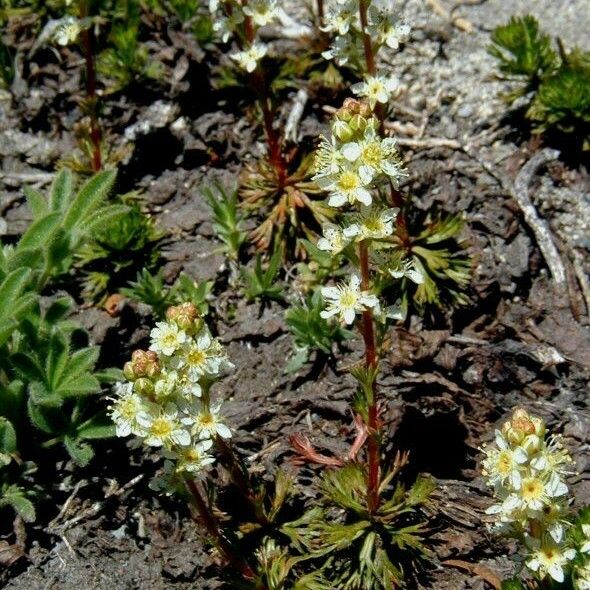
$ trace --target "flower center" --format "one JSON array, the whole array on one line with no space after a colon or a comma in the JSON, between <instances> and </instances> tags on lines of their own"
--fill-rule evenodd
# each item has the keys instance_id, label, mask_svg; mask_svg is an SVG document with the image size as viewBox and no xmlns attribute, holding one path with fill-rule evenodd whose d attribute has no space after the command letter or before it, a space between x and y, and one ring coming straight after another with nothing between
<instances>
[{"instance_id":1,"label":"flower center","mask_svg":"<svg viewBox=\"0 0 590 590\"><path fill-rule=\"evenodd\" d=\"M338 181L338 187L344 192L348 192L358 188L359 184L360 184L358 176L354 172L348 171L343 172Z\"/></svg>"},{"instance_id":2,"label":"flower center","mask_svg":"<svg viewBox=\"0 0 590 590\"><path fill-rule=\"evenodd\" d=\"M347 291L343 291L339 299L340 307L345 308L351 308L355 306L357 299L356 294L349 290L345 290Z\"/></svg>"},{"instance_id":3,"label":"flower center","mask_svg":"<svg viewBox=\"0 0 590 590\"><path fill-rule=\"evenodd\" d=\"M531 479L523 481L522 490L522 495L524 499L537 499L541 497L544 491L544 487L541 481L537 479Z\"/></svg>"},{"instance_id":4,"label":"flower center","mask_svg":"<svg viewBox=\"0 0 590 590\"><path fill-rule=\"evenodd\" d=\"M169 419L163 418L158 418L154 420L150 429L153 435L157 437L163 438L169 435L172 431L172 424Z\"/></svg>"},{"instance_id":5,"label":"flower center","mask_svg":"<svg viewBox=\"0 0 590 590\"><path fill-rule=\"evenodd\" d=\"M372 167L376 167L379 165L383 158L382 150L380 144L376 142L372 142L366 145L365 145L362 151L362 160L368 165Z\"/></svg>"},{"instance_id":6,"label":"flower center","mask_svg":"<svg viewBox=\"0 0 590 590\"><path fill-rule=\"evenodd\" d=\"M188 361L190 365L196 366L200 366L205 362L206 358L205 352L201 350L196 349L191 351L188 356Z\"/></svg>"}]
</instances>

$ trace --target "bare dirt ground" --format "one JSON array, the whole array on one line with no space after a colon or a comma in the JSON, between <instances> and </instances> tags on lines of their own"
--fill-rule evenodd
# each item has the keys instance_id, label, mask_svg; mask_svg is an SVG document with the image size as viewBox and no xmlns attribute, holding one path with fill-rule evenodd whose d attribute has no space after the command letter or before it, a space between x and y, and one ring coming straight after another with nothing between
<instances>
[{"instance_id":1,"label":"bare dirt ground","mask_svg":"<svg viewBox=\"0 0 590 590\"><path fill-rule=\"evenodd\" d=\"M478 447L490 437L494 424L518 403L547 418L552 429L563 433L581 474L570 480L580 505L590 502L588 474L590 431L588 384L590 361L589 303L581 294L580 283L588 274L590 239L590 193L586 164L562 158L540 168L530 177L530 197L549 223L568 277L562 292L557 292L537 242L510 190L520 169L542 146L513 128L498 94L506 84L493 79L494 62L486 52L490 30L514 13L533 12L550 31L586 48L590 47L590 17L585 0L528 2L517 0L486 0L453 4L442 1L443 15L421 0L404 2L404 14L414 28L411 40L387 65L407 86L395 109L400 146L412 177L403 189L412 194L419 210L465 211L475 272L468 306L432 319L413 317L407 326L393 330L379 385L388 401L387 421L392 434L391 448L412 450L411 471L432 473L438 481L430 538L438 561L422 588L436 590L482 590L490 587L481 576L444 563L451 559L479 564L503 576L515 570L510 555L514 549L489 534L481 524L489 499L477 471ZM170 281L182 270L197 280L215 280L214 323L237 370L219 386L226 400L227 419L238 431L237 446L259 474L285 461L290 451L285 439L290 432L307 432L317 446L336 451L353 434L347 408L354 386L345 369L361 352L354 340L333 367L309 364L295 375L282 372L292 347L279 303L265 308L244 303L229 286L223 258L216 252L209 211L199 189L215 180L235 182L241 163L261 150L259 139L237 104L216 105L214 92L203 102L198 88L208 83L207 55L186 35L170 32L153 37L161 50L175 56L170 63L189 63L185 70L172 66L171 86L130 90L107 101L106 117L115 136L135 139L133 155L120 171L120 189L142 188L145 204L168 235L164 247L164 271ZM101 444L96 461L84 471L62 462L57 468L59 477L40 522L29 531L28 556L0 574L0 581L10 590L171 590L223 588L215 568L185 507L179 502L158 497L146 486L158 464L118 440ZM15 239L29 221L20 186L25 182L45 186L58 157L73 146L72 123L78 118L67 98L79 86L80 68L73 60L66 70L51 62L18 80L11 92L0 95L1 212L5 237ZM117 319L94 307L81 311L79 319L103 348L104 362L119 364L147 335L151 318L141 306L127 305ZM311 141L325 123L321 104L310 101L300 128ZM452 23L459 16L472 26L468 33ZM300 482L314 474L302 470Z\"/></svg>"}]
</instances>

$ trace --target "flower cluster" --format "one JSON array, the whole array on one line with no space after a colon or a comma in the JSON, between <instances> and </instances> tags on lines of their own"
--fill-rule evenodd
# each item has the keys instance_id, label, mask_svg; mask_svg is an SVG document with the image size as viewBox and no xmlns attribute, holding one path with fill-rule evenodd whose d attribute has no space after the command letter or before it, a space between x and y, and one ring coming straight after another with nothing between
<instances>
[{"instance_id":1,"label":"flower cluster","mask_svg":"<svg viewBox=\"0 0 590 590\"><path fill-rule=\"evenodd\" d=\"M327 59L334 59L340 66L359 60L363 55L363 35L368 34L373 45L372 49L375 54L384 46L396 51L409 36L410 26L396 15L391 0L364 0L364 7L360 9L360 0L334 0L328 9L323 30L334 35L334 40L328 51L322 54ZM363 81L351 87L354 93L367 100L373 108L377 103L386 104L399 87L399 80L394 76L378 75L367 75ZM364 31L360 15L362 10L366 12L366 24Z\"/></svg>"},{"instance_id":2,"label":"flower cluster","mask_svg":"<svg viewBox=\"0 0 590 590\"><path fill-rule=\"evenodd\" d=\"M267 46L255 38L258 28L268 25L274 22L279 15L279 5L278 0L211 0L208 5L211 13L216 15L213 26L214 30L220 34L225 43L234 35L241 49L229 55L240 67L248 73L253 73L257 69L259 62L267 55Z\"/></svg>"},{"instance_id":3,"label":"flower cluster","mask_svg":"<svg viewBox=\"0 0 590 590\"><path fill-rule=\"evenodd\" d=\"M544 421L519 408L515 410L511 418L496 432L494 444L483 448L485 455L482 472L488 485L493 489L497 502L486 511L496 518L495 526L510 535L523 540L529 553L526 565L542 579L549 576L559 583L564 580L565 572L578 553L566 539L569 498L565 478L570 472L572 460L558 436L546 436L546 427Z\"/></svg>"},{"instance_id":4,"label":"flower cluster","mask_svg":"<svg viewBox=\"0 0 590 590\"><path fill-rule=\"evenodd\" d=\"M123 370L126 382L118 383L115 389L116 396L109 410L118 436L136 435L145 445L163 448L164 456L168 459L167 470L173 465L176 473L196 473L215 460L208 453L216 437L231 438L231 432L219 416L220 404L211 404L210 388L223 371L232 366L219 342L212 337L193 304L185 303L168 309L166 321L157 323L151 334L150 350L135 350Z\"/></svg>"},{"instance_id":5,"label":"flower cluster","mask_svg":"<svg viewBox=\"0 0 590 590\"><path fill-rule=\"evenodd\" d=\"M332 124L332 138L323 137L315 159L315 182L328 193L328 205L340 209L354 207L343 215L342 225L326 224L323 229L323 236L317 243L318 248L336 255L343 251L349 244L379 241L384 248L392 244L387 242L394 233L398 209L389 207L381 201L378 190L381 185L390 183L397 187L407 174L397 152L395 139L379 135L379 123L368 104L352 99L347 99L338 111ZM324 287L321 292L328 305L322 316L326 318L336 315L348 325L354 322L356 315L371 307L380 316L379 303L377 297L366 290L361 290L361 280L354 274L348 282L335 287ZM422 277L408 261L403 261L402 266L386 269L391 277L398 278L406 276L418 283L422 281Z\"/></svg>"}]
</instances>

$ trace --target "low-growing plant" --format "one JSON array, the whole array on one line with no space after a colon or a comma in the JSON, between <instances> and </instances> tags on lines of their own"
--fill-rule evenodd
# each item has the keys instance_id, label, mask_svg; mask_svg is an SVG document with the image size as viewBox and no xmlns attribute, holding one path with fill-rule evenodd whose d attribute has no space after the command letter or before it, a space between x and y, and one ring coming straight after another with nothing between
<instances>
[{"instance_id":1,"label":"low-growing plant","mask_svg":"<svg viewBox=\"0 0 590 590\"><path fill-rule=\"evenodd\" d=\"M534 580L534 587L539 590L548 589L587 590L590 586L590 508L586 507L577 512L571 508L572 501L566 479L573 473L573 462L559 435L549 434L544 420L518 407L495 434L494 444L483 447L482 473L493 493L495 502L486 512L493 518L492 528L505 536L514 538L521 544L524 555L523 563ZM503 582L502 590L520 590L525 588L519 577Z\"/></svg>"},{"instance_id":2,"label":"low-growing plant","mask_svg":"<svg viewBox=\"0 0 590 590\"><path fill-rule=\"evenodd\" d=\"M504 78L515 83L515 88L504 97L511 104L522 97L525 102L527 118L531 121L535 133L557 132L566 136L584 150L590 149L590 54L577 48L567 51L561 40L557 38L557 50L553 46L550 36L540 30L538 22L534 17L529 15L522 17L514 17L505 25L497 27L492 34L492 44L488 51L498 60L500 70Z\"/></svg>"},{"instance_id":3,"label":"low-growing plant","mask_svg":"<svg viewBox=\"0 0 590 590\"><path fill-rule=\"evenodd\" d=\"M239 0L223 0L210 3L213 12L220 11L221 15L215 20L214 27L221 35L224 42L233 37L240 49L229 56L237 64L246 84L256 98L266 136L267 150L266 158L246 165L240 177L239 193L246 209L264 216L263 222L252 233L252 239L259 249L274 251L280 247L286 256L301 256L305 253L299 241L318 231L322 224L328 220L328 210L318 202L318 188L310 181L311 171L311 158L301 152L299 145L288 146L286 139L276 125L278 104L265 63L269 47L260 41L259 29L276 21L280 9L277 0L256 0L252 3Z\"/></svg>"},{"instance_id":4,"label":"low-growing plant","mask_svg":"<svg viewBox=\"0 0 590 590\"><path fill-rule=\"evenodd\" d=\"M298 370L309 360L312 352L326 358L332 355L334 345L342 342L352 337L354 333L343 328L336 322L330 322L321 316L323 309L323 301L319 289L309 296L300 304L291 305L285 313L285 320L293 339L294 353L286 367L286 372L293 372Z\"/></svg>"},{"instance_id":5,"label":"low-growing plant","mask_svg":"<svg viewBox=\"0 0 590 590\"><path fill-rule=\"evenodd\" d=\"M55 178L48 197L31 189L24 190L34 220L16 245L2 246L0 257L0 506L11 506L27 521L35 518L34 502L41 492L35 478L36 465L40 465L44 452L61 443L76 463L84 465L94 456L89 441L112 436L113 430L104 411L93 399L102 392L104 383L110 383L120 375L119 371L97 371L98 348L88 346L86 333L67 317L72 312L72 300L67 297L54 298L48 305L41 305L40 296L51 281L64 276L71 270L77 252L101 225L126 213L127 207L107 205L107 198L115 179L115 172L103 172L90 179L76 191L72 174L63 170Z\"/></svg>"},{"instance_id":6,"label":"low-growing plant","mask_svg":"<svg viewBox=\"0 0 590 590\"><path fill-rule=\"evenodd\" d=\"M114 10L110 15L110 29L107 41L107 47L98 55L97 64L97 71L106 82L108 92L113 93L119 91L134 81L142 81L147 79L160 80L163 74L161 62L150 58L146 45L140 41L141 5L137 0L125 0L117 2Z\"/></svg>"},{"instance_id":7,"label":"low-growing plant","mask_svg":"<svg viewBox=\"0 0 590 590\"><path fill-rule=\"evenodd\" d=\"M277 283L281 268L282 256L281 250L277 249L273 254L266 265L263 262L262 256L258 254L255 260L253 269L242 268L241 274L243 283L243 293L248 301L263 300L283 300L283 288Z\"/></svg>"},{"instance_id":8,"label":"low-growing plant","mask_svg":"<svg viewBox=\"0 0 590 590\"><path fill-rule=\"evenodd\" d=\"M247 235L243 228L244 218L239 206L237 190L226 191L221 185L215 185L215 192L213 188L205 189L203 193L213 213L213 228L217 237L222 243L221 250L233 265L235 270L240 257L241 250L247 239Z\"/></svg>"},{"instance_id":9,"label":"low-growing plant","mask_svg":"<svg viewBox=\"0 0 590 590\"><path fill-rule=\"evenodd\" d=\"M195 282L183 271L171 286L165 284L163 273L160 269L155 275L144 268L138 273L135 281L130 283L129 286L120 290L121 294L131 299L139 301L152 307L155 317L164 318L166 310L170 307L185 302L189 302L194 305L202 316L206 316L209 309L209 299L213 284L209 281Z\"/></svg>"},{"instance_id":10,"label":"low-growing plant","mask_svg":"<svg viewBox=\"0 0 590 590\"><path fill-rule=\"evenodd\" d=\"M297 463L321 465L325 470L316 481L322 502L288 521L285 503L293 510L297 505L277 476L274 497L264 485L260 488L226 441L232 434L219 415L219 404L212 402L212 386L228 361L219 343L212 338L195 306L187 303L168 309L165 322L159 322L151 333L150 351L136 351L123 371L129 383L119 384L111 413L120 435L136 434L147 446L164 447L165 469L156 486L164 490L186 489L213 543L239 576L235 586L263 590L287 588L369 590L382 590L403 584L410 571L416 573L428 552L423 542L427 527L421 511L433 488L432 479L422 477L408 487L399 476L409 457L401 452L390 458L384 457L384 408L377 385L380 353L388 321L400 319L398 307L380 305L384 282L407 277L423 284L423 277L410 258L400 260L392 242L398 210L387 204L385 187L407 176L392 139L379 136L379 121L369 106L350 99L334 116L331 139L324 139L316 157L316 182L329 193L325 204L339 224L327 226L315 249L335 261L319 264L325 281L332 267L340 277L343 267L348 278L333 286L322 285L323 310L312 297L313 311L300 309L290 312L291 322L303 346L331 350L331 340L346 333L343 328L357 324L364 341L364 358L350 370L358 385L351 403L356 435L345 457L320 454L306 437L296 434L290 437ZM219 461L247 503L251 518L244 519L242 510L227 508L224 528L216 516L216 489L208 479L208 496L199 481L214 458L208 452L215 447ZM243 271L247 299L283 296L277 280L283 254L277 249L265 269L259 255L253 272ZM334 329L325 320L341 324ZM362 149L369 142L372 150Z\"/></svg>"},{"instance_id":11,"label":"low-growing plant","mask_svg":"<svg viewBox=\"0 0 590 590\"><path fill-rule=\"evenodd\" d=\"M159 244L165 234L157 228L153 218L142 212L133 194L119 198L120 202L128 206L127 214L113 219L96 230L92 241L80 248L76 260L83 273L83 296L87 301L102 302L111 294L115 293L142 269L150 270L154 268L160 257Z\"/></svg>"}]
</instances>

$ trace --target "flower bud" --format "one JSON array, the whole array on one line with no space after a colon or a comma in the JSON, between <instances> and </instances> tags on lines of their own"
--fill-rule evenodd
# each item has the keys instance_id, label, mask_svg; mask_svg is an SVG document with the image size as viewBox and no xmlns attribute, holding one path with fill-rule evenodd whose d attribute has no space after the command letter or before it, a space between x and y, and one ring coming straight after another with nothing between
<instances>
[{"instance_id":1,"label":"flower bud","mask_svg":"<svg viewBox=\"0 0 590 590\"><path fill-rule=\"evenodd\" d=\"M127 362L126 362L123 368L123 373L125 377L128 381L134 381L137 377L135 374L133 367L133 363L131 361Z\"/></svg>"},{"instance_id":2,"label":"flower bud","mask_svg":"<svg viewBox=\"0 0 590 590\"><path fill-rule=\"evenodd\" d=\"M161 369L160 363L156 352L152 351L135 350L132 354L132 359L128 368L127 371L133 377L127 377L127 374L125 375L130 381L141 377L155 377L160 373Z\"/></svg>"},{"instance_id":3,"label":"flower bud","mask_svg":"<svg viewBox=\"0 0 590 590\"><path fill-rule=\"evenodd\" d=\"M351 129L357 133L362 133L366 129L367 125L367 120L363 116L359 114L355 114L352 118L349 124Z\"/></svg>"},{"instance_id":4,"label":"flower bud","mask_svg":"<svg viewBox=\"0 0 590 590\"><path fill-rule=\"evenodd\" d=\"M134 382L134 391L140 395L148 397L153 395L154 391L154 386L151 380L144 377L141 377Z\"/></svg>"},{"instance_id":5,"label":"flower bud","mask_svg":"<svg viewBox=\"0 0 590 590\"><path fill-rule=\"evenodd\" d=\"M169 307L166 313L166 316L168 320L176 323L179 328L185 331L190 331L194 326L195 321L199 318L200 315L197 307L193 303L187 302L176 306Z\"/></svg>"},{"instance_id":6,"label":"flower bud","mask_svg":"<svg viewBox=\"0 0 590 590\"><path fill-rule=\"evenodd\" d=\"M340 119L336 119L332 126L332 132L336 138L340 141L344 143L351 141L354 136L354 131L350 127L348 123Z\"/></svg>"}]
</instances>

